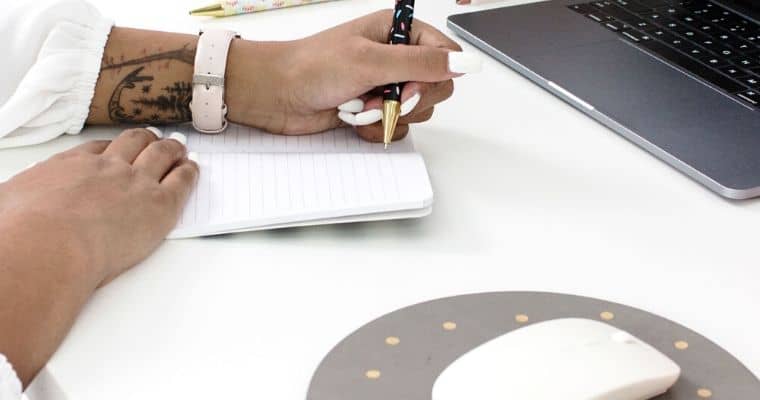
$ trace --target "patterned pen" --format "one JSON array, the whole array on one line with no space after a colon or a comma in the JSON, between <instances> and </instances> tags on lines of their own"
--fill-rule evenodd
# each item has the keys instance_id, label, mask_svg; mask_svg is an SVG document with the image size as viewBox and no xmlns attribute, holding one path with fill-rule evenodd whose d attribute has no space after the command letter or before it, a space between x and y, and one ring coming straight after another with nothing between
<instances>
[{"instance_id":1,"label":"patterned pen","mask_svg":"<svg viewBox=\"0 0 760 400\"><path fill-rule=\"evenodd\" d=\"M401 95L404 83L395 83L389 85L385 88L383 93L384 101L383 115L384 141L386 150L391 142L397 126L400 115ZM413 19L414 7L415 0L396 0L396 4L393 17L393 22L389 37L390 44L395 45L409 45L411 40L411 31Z\"/></svg>"}]
</instances>

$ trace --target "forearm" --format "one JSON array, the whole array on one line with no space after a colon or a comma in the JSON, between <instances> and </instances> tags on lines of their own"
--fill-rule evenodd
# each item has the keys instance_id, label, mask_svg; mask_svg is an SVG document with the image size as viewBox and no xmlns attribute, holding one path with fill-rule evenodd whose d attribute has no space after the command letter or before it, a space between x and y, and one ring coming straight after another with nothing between
<instances>
[{"instance_id":1,"label":"forearm","mask_svg":"<svg viewBox=\"0 0 760 400\"><path fill-rule=\"evenodd\" d=\"M141 30L115 27L111 32L104 54L87 123L92 124L113 124L128 123L151 124L156 125L189 121L191 117L189 107L192 91L191 85L197 41L197 36L184 34Z\"/></svg>"},{"instance_id":2,"label":"forearm","mask_svg":"<svg viewBox=\"0 0 760 400\"><path fill-rule=\"evenodd\" d=\"M12 363L25 387L49 359L65 336L83 305L99 284L98 275L92 271L94 265L79 245L71 240L74 235L67 233L67 226L34 216L16 217L7 213L0 213L0 277L0 292L2 296L0 303L0 350Z\"/></svg>"},{"instance_id":3,"label":"forearm","mask_svg":"<svg viewBox=\"0 0 760 400\"><path fill-rule=\"evenodd\" d=\"M192 119L189 106L192 95L192 77L198 39L197 35L141 30L115 27L111 32L105 51L87 123L92 124L140 124L159 125L186 122ZM274 95L281 83L278 79L281 69L284 42L257 42L234 39L229 51L227 67L225 100L229 110L228 117L230 121L273 130L284 124L283 112Z\"/></svg>"}]
</instances>

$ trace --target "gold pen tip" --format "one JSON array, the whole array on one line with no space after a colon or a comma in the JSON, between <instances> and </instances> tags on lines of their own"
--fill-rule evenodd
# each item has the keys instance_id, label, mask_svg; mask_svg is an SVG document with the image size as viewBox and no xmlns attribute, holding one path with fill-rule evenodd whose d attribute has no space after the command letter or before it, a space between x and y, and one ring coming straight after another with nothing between
<instances>
[{"instance_id":1,"label":"gold pen tip","mask_svg":"<svg viewBox=\"0 0 760 400\"><path fill-rule=\"evenodd\" d=\"M384 102L382 123L384 131L384 142L386 150L392 141L398 122L400 115L400 101L388 100Z\"/></svg>"}]
</instances>

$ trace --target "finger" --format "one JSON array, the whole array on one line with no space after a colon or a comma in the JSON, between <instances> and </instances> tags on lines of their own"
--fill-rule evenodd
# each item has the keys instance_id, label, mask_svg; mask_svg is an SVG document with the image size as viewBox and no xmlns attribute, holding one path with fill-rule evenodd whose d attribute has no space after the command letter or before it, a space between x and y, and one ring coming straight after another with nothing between
<instances>
[{"instance_id":1,"label":"finger","mask_svg":"<svg viewBox=\"0 0 760 400\"><path fill-rule=\"evenodd\" d=\"M430 46L449 49L454 51L461 52L462 50L461 46L439 30L421 20L414 20L412 28L411 43L415 45L421 45Z\"/></svg>"},{"instance_id":2,"label":"finger","mask_svg":"<svg viewBox=\"0 0 760 400\"><path fill-rule=\"evenodd\" d=\"M364 78L374 86L382 86L390 83L414 81L425 82L436 82L451 79L456 75L449 70L449 50L428 46L414 46L390 45L371 42L366 44L369 48L362 57L365 71L370 74Z\"/></svg>"},{"instance_id":3,"label":"finger","mask_svg":"<svg viewBox=\"0 0 760 400\"><path fill-rule=\"evenodd\" d=\"M471 53L456 52L440 48L428 46L407 46L370 43L363 46L369 46L369 50L357 52L363 55L357 62L359 66L359 77L365 82L375 86L382 86L390 83L415 81L420 82L439 82L449 80L466 73L477 72L481 69L482 62L480 58Z\"/></svg>"},{"instance_id":4,"label":"finger","mask_svg":"<svg viewBox=\"0 0 760 400\"><path fill-rule=\"evenodd\" d=\"M364 101L358 98L350 100L344 103L337 107L339 111L344 111L353 113L357 113L363 111L364 107Z\"/></svg>"},{"instance_id":5,"label":"finger","mask_svg":"<svg viewBox=\"0 0 760 400\"><path fill-rule=\"evenodd\" d=\"M401 115L404 116L415 110L423 110L434 106L448 99L453 95L454 89L454 80L443 81L445 82L431 83L424 83L412 82L407 84L404 88L402 95ZM367 100L365 104L365 109L378 109L382 108L383 101L382 97L376 97Z\"/></svg>"},{"instance_id":6,"label":"finger","mask_svg":"<svg viewBox=\"0 0 760 400\"><path fill-rule=\"evenodd\" d=\"M401 104L400 111L400 116L402 117L406 116L412 112L416 108L419 103L421 97L420 93L415 93L411 98Z\"/></svg>"},{"instance_id":7,"label":"finger","mask_svg":"<svg viewBox=\"0 0 760 400\"><path fill-rule=\"evenodd\" d=\"M411 32L411 44L418 45L423 45L442 48L447 48L454 51L462 51L461 47L454 41L437 29L421 20L415 19L412 25ZM365 37L376 42L383 43L387 43L388 35L391 29L393 21L393 10L383 10L365 17L369 20L359 25L365 29Z\"/></svg>"},{"instance_id":8,"label":"finger","mask_svg":"<svg viewBox=\"0 0 760 400\"><path fill-rule=\"evenodd\" d=\"M382 98L378 97L371 100L372 109L369 109L360 113L353 113L345 111L340 111L337 117L348 125L357 126L364 126L371 125L382 120L383 114L380 108L382 104ZM419 93L415 93L401 105L401 116L408 115L417 105L421 97Z\"/></svg>"},{"instance_id":9,"label":"finger","mask_svg":"<svg viewBox=\"0 0 760 400\"><path fill-rule=\"evenodd\" d=\"M186 150L185 144L186 140L185 136L179 133L172 133L168 139L156 141L147 146L143 152L137 157L133 164L136 170L140 171L153 178L158 182L179 162L185 158Z\"/></svg>"},{"instance_id":10,"label":"finger","mask_svg":"<svg viewBox=\"0 0 760 400\"><path fill-rule=\"evenodd\" d=\"M102 154L107 147L111 144L111 140L97 140L95 141L91 141L77 146L69 150L71 152L83 152L95 154Z\"/></svg>"},{"instance_id":11,"label":"finger","mask_svg":"<svg viewBox=\"0 0 760 400\"><path fill-rule=\"evenodd\" d=\"M453 95L454 89L454 83L453 79L448 81L431 84L425 84L420 86L420 91L421 97L418 104L411 111L428 109L447 100ZM402 105L402 114L406 115L410 113L403 114L405 103L407 108L411 106L412 98Z\"/></svg>"},{"instance_id":12,"label":"finger","mask_svg":"<svg viewBox=\"0 0 760 400\"><path fill-rule=\"evenodd\" d=\"M381 124L374 124L367 126L357 127L356 130L358 134L361 138L370 142L378 143L383 142L384 136L383 128ZM394 135L393 140L400 140L407 136L409 129L409 125L399 124L396 129Z\"/></svg>"},{"instance_id":13,"label":"finger","mask_svg":"<svg viewBox=\"0 0 760 400\"><path fill-rule=\"evenodd\" d=\"M382 120L383 112L379 109L372 109L359 113L355 114L346 112L340 112L337 117L344 122L350 125L357 126L365 126L374 124Z\"/></svg>"},{"instance_id":14,"label":"finger","mask_svg":"<svg viewBox=\"0 0 760 400\"><path fill-rule=\"evenodd\" d=\"M425 96L425 94L433 84L416 82L409 82L404 85L401 98L402 106L401 104L402 112L411 106L410 101L414 102L420 100L411 100L416 94L420 94L421 96ZM384 100L381 92L380 94L368 97L365 100L365 106L364 110L377 109L382 109Z\"/></svg>"},{"instance_id":15,"label":"finger","mask_svg":"<svg viewBox=\"0 0 760 400\"><path fill-rule=\"evenodd\" d=\"M424 109L420 111L417 111L407 116L400 119L398 124L408 124L408 125L426 122L430 120L434 116L435 107L429 107L431 108Z\"/></svg>"},{"instance_id":16,"label":"finger","mask_svg":"<svg viewBox=\"0 0 760 400\"><path fill-rule=\"evenodd\" d=\"M352 126L356 126L357 125L356 120L356 114L346 111L340 111L338 114L338 118L345 123Z\"/></svg>"},{"instance_id":17,"label":"finger","mask_svg":"<svg viewBox=\"0 0 760 400\"><path fill-rule=\"evenodd\" d=\"M162 137L161 131L156 128L144 128L130 129L125 131L110 143L103 153L105 155L113 155L131 164L143 150L151 143Z\"/></svg>"},{"instance_id":18,"label":"finger","mask_svg":"<svg viewBox=\"0 0 760 400\"><path fill-rule=\"evenodd\" d=\"M197 181L200 172L198 164L198 157L197 153L189 153L187 157L179 162L161 181L161 186L167 189L175 200L177 217L182 210Z\"/></svg>"}]
</instances>

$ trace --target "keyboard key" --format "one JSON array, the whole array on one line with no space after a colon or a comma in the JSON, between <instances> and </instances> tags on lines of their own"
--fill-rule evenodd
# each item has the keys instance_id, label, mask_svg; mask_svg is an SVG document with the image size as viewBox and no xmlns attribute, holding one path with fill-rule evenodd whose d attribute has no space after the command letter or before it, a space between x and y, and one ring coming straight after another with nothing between
<instances>
[{"instance_id":1,"label":"keyboard key","mask_svg":"<svg viewBox=\"0 0 760 400\"><path fill-rule=\"evenodd\" d=\"M720 53L724 50L730 50L729 48L721 44L715 42L712 38L702 40L695 42L702 47L715 53Z\"/></svg>"},{"instance_id":2,"label":"keyboard key","mask_svg":"<svg viewBox=\"0 0 760 400\"><path fill-rule=\"evenodd\" d=\"M663 14L659 13L650 13L652 14L647 14L641 15L642 18L651 22L658 24L662 22L666 18Z\"/></svg>"},{"instance_id":3,"label":"keyboard key","mask_svg":"<svg viewBox=\"0 0 760 400\"><path fill-rule=\"evenodd\" d=\"M585 15L591 12L591 10L589 6L585 4L575 4L577 5L573 5L569 6L570 9L574 11Z\"/></svg>"},{"instance_id":4,"label":"keyboard key","mask_svg":"<svg viewBox=\"0 0 760 400\"><path fill-rule=\"evenodd\" d=\"M663 41L664 42L669 43L678 40L680 41L681 39L670 33L664 30L659 29L661 30L656 30L648 33L655 38Z\"/></svg>"},{"instance_id":5,"label":"keyboard key","mask_svg":"<svg viewBox=\"0 0 760 400\"><path fill-rule=\"evenodd\" d=\"M627 24L635 27L638 23L645 22L642 18L638 17L623 9L617 6L613 5L605 9L605 12L616 19L621 21Z\"/></svg>"},{"instance_id":6,"label":"keyboard key","mask_svg":"<svg viewBox=\"0 0 760 400\"><path fill-rule=\"evenodd\" d=\"M623 30L625 26L625 25L619 22L615 21L609 21L611 22L606 22L604 25L609 29L618 32Z\"/></svg>"},{"instance_id":7,"label":"keyboard key","mask_svg":"<svg viewBox=\"0 0 760 400\"><path fill-rule=\"evenodd\" d=\"M730 64L724 59L711 54L705 54L698 58L701 62L710 66L714 68L719 68L724 67Z\"/></svg>"},{"instance_id":8,"label":"keyboard key","mask_svg":"<svg viewBox=\"0 0 760 400\"><path fill-rule=\"evenodd\" d=\"M670 5L663 0L636 0L637 2L645 7L652 9L669 6Z\"/></svg>"},{"instance_id":9,"label":"keyboard key","mask_svg":"<svg viewBox=\"0 0 760 400\"><path fill-rule=\"evenodd\" d=\"M754 89L760 89L760 79L756 76L746 76L748 77L741 78L738 80L747 86Z\"/></svg>"},{"instance_id":10,"label":"keyboard key","mask_svg":"<svg viewBox=\"0 0 760 400\"><path fill-rule=\"evenodd\" d=\"M750 69L760 67L760 62L754 59L747 57L740 57L732 59L732 62L738 66L739 66L746 69Z\"/></svg>"},{"instance_id":11,"label":"keyboard key","mask_svg":"<svg viewBox=\"0 0 760 400\"><path fill-rule=\"evenodd\" d=\"M645 33L631 29L629 29L622 32L623 36L632 41L637 43L639 42L652 40L652 37Z\"/></svg>"},{"instance_id":12,"label":"keyboard key","mask_svg":"<svg viewBox=\"0 0 760 400\"><path fill-rule=\"evenodd\" d=\"M605 8L609 5L612 4L608 1L598 1L591 3L592 8L593 7L595 7L603 10Z\"/></svg>"},{"instance_id":13,"label":"keyboard key","mask_svg":"<svg viewBox=\"0 0 760 400\"><path fill-rule=\"evenodd\" d=\"M641 14L651 12L652 8L629 1L622 2L617 2L619 6L634 14ZM620 4L624 2L626 4Z\"/></svg>"},{"instance_id":14,"label":"keyboard key","mask_svg":"<svg viewBox=\"0 0 760 400\"><path fill-rule=\"evenodd\" d=\"M736 94L736 96L746 103L756 107L760 107L760 93L755 90L749 90Z\"/></svg>"},{"instance_id":15,"label":"keyboard key","mask_svg":"<svg viewBox=\"0 0 760 400\"><path fill-rule=\"evenodd\" d=\"M745 87L699 62L657 41L646 41L639 44L669 62L727 92L734 93L744 91Z\"/></svg>"},{"instance_id":16,"label":"keyboard key","mask_svg":"<svg viewBox=\"0 0 760 400\"><path fill-rule=\"evenodd\" d=\"M749 33L747 34L739 35L747 41L752 43L756 46L760 45L760 33Z\"/></svg>"},{"instance_id":17,"label":"keyboard key","mask_svg":"<svg viewBox=\"0 0 760 400\"><path fill-rule=\"evenodd\" d=\"M593 12L586 15L589 18L599 23L604 23L604 22L613 20L612 18L603 14L599 12Z\"/></svg>"},{"instance_id":18,"label":"keyboard key","mask_svg":"<svg viewBox=\"0 0 760 400\"><path fill-rule=\"evenodd\" d=\"M749 75L747 72L732 65L728 65L720 68L719 69L721 72L730 77L735 79L739 79L745 77Z\"/></svg>"}]
</instances>

